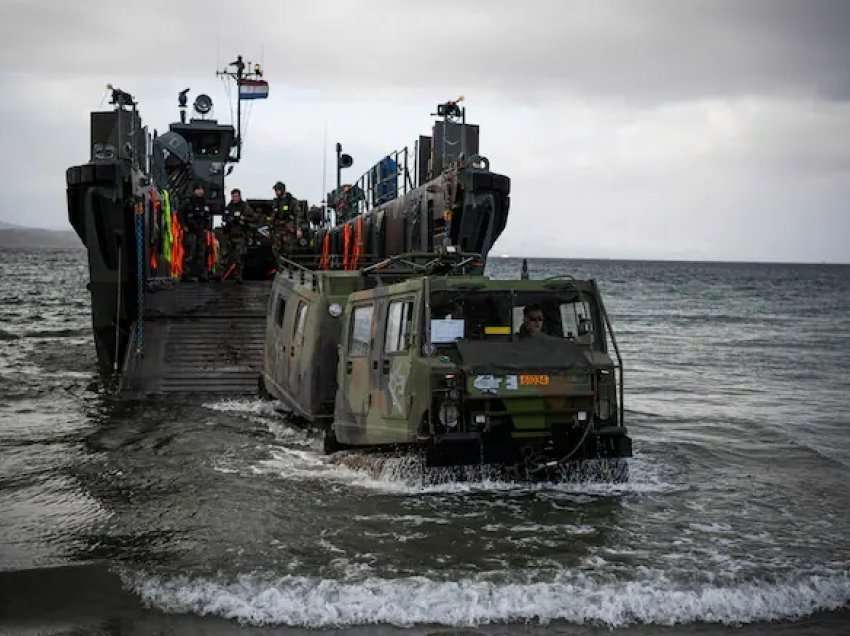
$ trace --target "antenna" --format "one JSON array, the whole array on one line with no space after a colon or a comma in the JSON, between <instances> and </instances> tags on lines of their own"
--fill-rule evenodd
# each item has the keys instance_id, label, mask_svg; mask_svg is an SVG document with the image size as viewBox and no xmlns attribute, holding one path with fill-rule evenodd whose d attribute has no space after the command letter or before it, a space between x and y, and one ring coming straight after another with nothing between
<instances>
[{"instance_id":1,"label":"antenna","mask_svg":"<svg viewBox=\"0 0 850 636\"><path fill-rule=\"evenodd\" d=\"M326 185L327 159L327 120L325 120L323 130L323 139L322 146L323 150L322 163L323 163L322 170L322 217L323 223L327 223L326 198L327 200Z\"/></svg>"}]
</instances>

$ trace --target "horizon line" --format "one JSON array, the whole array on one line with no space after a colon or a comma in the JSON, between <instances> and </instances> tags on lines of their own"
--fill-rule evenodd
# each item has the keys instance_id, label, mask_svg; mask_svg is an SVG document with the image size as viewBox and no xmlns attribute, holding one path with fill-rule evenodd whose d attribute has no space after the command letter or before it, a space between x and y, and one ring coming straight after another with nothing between
<instances>
[{"instance_id":1,"label":"horizon line","mask_svg":"<svg viewBox=\"0 0 850 636\"><path fill-rule=\"evenodd\" d=\"M554 259L580 261L610 261L633 262L663 262L686 263L750 264L777 265L826 265L845 266L850 265L850 261L772 260L751 260L729 259L721 257L708 257L700 259L695 259L684 257L622 257L600 256L550 256L494 255L491 250L488 260L497 259L516 259L539 260ZM0 222L7 224L11 227L0 228L0 230L31 230L53 232L66 232L74 234L74 230L70 225L64 228L48 227L24 226L0 219ZM12 247L7 247L3 249L38 249L40 248ZM75 249L73 248L47 248L51 249ZM84 245L80 243L79 247L84 249Z\"/></svg>"}]
</instances>

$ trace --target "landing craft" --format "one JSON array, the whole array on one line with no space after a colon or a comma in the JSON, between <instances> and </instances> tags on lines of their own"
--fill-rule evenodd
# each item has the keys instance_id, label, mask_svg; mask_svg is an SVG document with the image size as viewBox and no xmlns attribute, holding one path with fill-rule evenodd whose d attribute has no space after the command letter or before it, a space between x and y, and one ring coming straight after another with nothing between
<instances>
[{"instance_id":1,"label":"landing craft","mask_svg":"<svg viewBox=\"0 0 850 636\"><path fill-rule=\"evenodd\" d=\"M121 394L134 397L172 393L242 394L256 390L256 378L262 367L262 334L270 281L276 270L268 226L251 227L244 275L248 282L237 288L218 267L219 240L223 238L217 223L225 204L226 178L242 157L242 100L266 98L269 91L259 65L245 64L240 56L218 75L238 86L236 125L216 121L211 98L202 94L193 99L194 116L188 117L188 88L178 94L179 119L160 135L143 125L136 99L129 92L110 86L112 110L91 113L90 160L66 171L69 220L87 249L94 341L101 373L111 378ZM354 163L337 143L337 184L322 207L297 200L296 206L309 219L309 229L291 257L312 269L356 269L371 261L411 251L431 251L447 243L486 255L504 227L508 215L510 179L489 170L489 162L478 153L479 128L468 121L457 100L439 105L432 134L388 154L352 183L342 183L342 172ZM194 183L204 184L209 217L202 243L209 283L188 281L183 278L185 228L181 213L188 204ZM247 196L248 202L261 214L271 209L272 200ZM222 333L230 334L225 347L218 344Z\"/></svg>"},{"instance_id":2,"label":"landing craft","mask_svg":"<svg viewBox=\"0 0 850 636\"><path fill-rule=\"evenodd\" d=\"M440 252L399 255L356 271L309 271L292 262L275 278L266 323L264 371L260 379L260 393L281 400L302 418L322 427L326 453L348 448L377 450L403 448L422 452L429 466L484 464L522 465L532 472L568 462L590 459L617 459L631 457L631 441L623 424L622 364L611 324L596 283L561 276L544 280L493 280L482 274L482 257L449 248ZM524 308L533 306L543 314L542 333L527 337L522 330Z\"/></svg>"}]
</instances>

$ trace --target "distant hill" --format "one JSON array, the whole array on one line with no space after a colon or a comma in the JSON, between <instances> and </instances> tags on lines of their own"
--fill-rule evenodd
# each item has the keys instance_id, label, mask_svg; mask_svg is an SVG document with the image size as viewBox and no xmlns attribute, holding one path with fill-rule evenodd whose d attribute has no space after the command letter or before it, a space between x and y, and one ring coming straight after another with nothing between
<instances>
[{"instance_id":1,"label":"distant hill","mask_svg":"<svg viewBox=\"0 0 850 636\"><path fill-rule=\"evenodd\" d=\"M65 230L50 230L35 228L27 228L0 222L0 247L8 248L12 247L21 248L83 248L82 243L73 231Z\"/></svg>"}]
</instances>

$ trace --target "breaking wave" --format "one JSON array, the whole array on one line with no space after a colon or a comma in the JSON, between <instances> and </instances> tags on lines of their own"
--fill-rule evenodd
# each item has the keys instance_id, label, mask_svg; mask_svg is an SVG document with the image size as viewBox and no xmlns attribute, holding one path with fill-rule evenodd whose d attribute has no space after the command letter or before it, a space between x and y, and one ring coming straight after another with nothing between
<instances>
[{"instance_id":1,"label":"breaking wave","mask_svg":"<svg viewBox=\"0 0 850 636\"><path fill-rule=\"evenodd\" d=\"M240 576L228 582L182 576L173 578L123 573L123 582L149 605L168 612L219 616L254 625L284 625L316 628L370 624L476 626L481 624L537 621L544 624L554 620L619 627L637 623L667 625L697 622L732 624L799 618L821 610L836 610L850 603L850 578L847 574L813 575L776 582L746 581L726 587L703 585L691 588L671 586L663 577L656 581L598 583L583 575L561 574L553 582L525 583L495 583L483 580L436 581L423 577L396 579L369 578L355 583L295 576L271 577L253 574Z\"/></svg>"}]
</instances>

